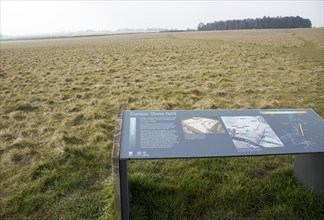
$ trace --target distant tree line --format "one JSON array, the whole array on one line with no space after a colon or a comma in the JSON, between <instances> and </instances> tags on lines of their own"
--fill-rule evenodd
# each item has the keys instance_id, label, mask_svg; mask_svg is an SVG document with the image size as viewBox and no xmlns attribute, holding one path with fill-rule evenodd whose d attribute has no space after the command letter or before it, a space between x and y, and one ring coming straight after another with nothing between
<instances>
[{"instance_id":1,"label":"distant tree line","mask_svg":"<svg viewBox=\"0 0 324 220\"><path fill-rule=\"evenodd\" d=\"M246 29L269 29L292 28L311 28L312 26L311 21L298 16L294 17L293 16L285 17L264 17L263 18L236 20L216 21L212 23L203 24L205 23L200 23L197 28L198 31L219 30L225 30Z\"/></svg>"}]
</instances>

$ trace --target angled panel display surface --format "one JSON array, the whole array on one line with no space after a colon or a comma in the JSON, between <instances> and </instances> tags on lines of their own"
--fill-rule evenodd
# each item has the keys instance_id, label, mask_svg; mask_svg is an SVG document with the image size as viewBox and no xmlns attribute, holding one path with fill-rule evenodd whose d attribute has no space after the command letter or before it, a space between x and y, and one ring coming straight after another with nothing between
<instances>
[{"instance_id":1,"label":"angled panel display surface","mask_svg":"<svg viewBox=\"0 0 324 220\"><path fill-rule=\"evenodd\" d=\"M152 159L175 158L214 157L260 155L310 153L324 152L323 141L323 120L311 109L278 109L274 110L211 110L145 111L123 111L123 118L120 159Z\"/></svg>"}]
</instances>

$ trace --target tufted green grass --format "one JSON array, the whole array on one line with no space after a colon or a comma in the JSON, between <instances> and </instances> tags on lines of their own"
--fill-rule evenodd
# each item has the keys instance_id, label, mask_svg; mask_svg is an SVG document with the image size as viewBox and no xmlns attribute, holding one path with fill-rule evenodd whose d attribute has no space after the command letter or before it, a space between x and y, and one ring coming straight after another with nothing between
<instances>
[{"instance_id":1,"label":"tufted green grass","mask_svg":"<svg viewBox=\"0 0 324 220\"><path fill-rule=\"evenodd\" d=\"M110 162L116 113L120 107L131 109L238 109L261 108L313 108L320 116L324 115L323 99L324 67L317 55L323 53L323 29L301 30L264 30L149 34L129 35L68 39L15 42L1 42L0 91L0 219L113 219L113 193ZM294 156L270 156L268 157L174 160L134 161L130 163L131 219L318 219L323 216L324 204L323 199L300 186L292 172ZM310 55L312 50L316 56Z\"/></svg>"}]
</instances>

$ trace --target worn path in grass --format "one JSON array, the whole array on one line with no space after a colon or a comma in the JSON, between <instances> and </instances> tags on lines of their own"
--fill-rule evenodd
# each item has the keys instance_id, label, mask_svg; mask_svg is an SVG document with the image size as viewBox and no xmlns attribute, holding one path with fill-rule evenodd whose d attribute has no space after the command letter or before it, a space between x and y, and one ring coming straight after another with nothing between
<instances>
[{"instance_id":1,"label":"worn path in grass","mask_svg":"<svg viewBox=\"0 0 324 220\"><path fill-rule=\"evenodd\" d=\"M295 37L304 42L304 45L301 47L289 47L288 50L289 51L296 54L322 62L323 65L324 63L324 50L319 48L318 47L316 44L309 40L306 40L306 39L299 36L295 33L290 33Z\"/></svg>"}]
</instances>

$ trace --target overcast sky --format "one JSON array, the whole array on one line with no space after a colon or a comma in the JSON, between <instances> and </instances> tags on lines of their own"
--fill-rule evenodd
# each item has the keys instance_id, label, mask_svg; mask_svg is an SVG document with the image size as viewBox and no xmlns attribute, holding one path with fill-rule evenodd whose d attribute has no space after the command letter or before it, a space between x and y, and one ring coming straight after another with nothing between
<instances>
[{"instance_id":1,"label":"overcast sky","mask_svg":"<svg viewBox=\"0 0 324 220\"><path fill-rule=\"evenodd\" d=\"M1 4L1 20L0 33L7 35L16 35L39 34L51 33L63 31L77 31L90 29L95 30L115 30L123 28L170 28L177 29L196 28L200 22L210 22L222 20L252 18L260 18L264 16L300 16L304 18L308 18L312 21L312 25L318 27L323 27L323 0L313 1L309 0L303 1L241 1L121 1L32 1L16 1L0 0Z\"/></svg>"}]
</instances>

